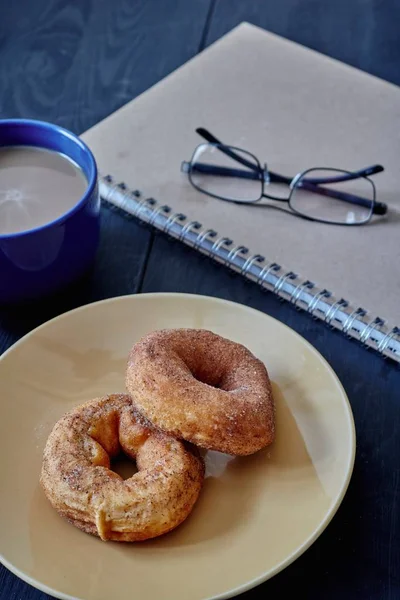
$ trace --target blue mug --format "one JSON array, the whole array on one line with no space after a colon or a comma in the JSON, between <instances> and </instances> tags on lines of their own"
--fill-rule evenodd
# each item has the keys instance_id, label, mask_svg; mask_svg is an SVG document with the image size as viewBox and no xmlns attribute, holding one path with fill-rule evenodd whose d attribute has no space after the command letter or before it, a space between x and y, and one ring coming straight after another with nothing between
<instances>
[{"instance_id":1,"label":"blue mug","mask_svg":"<svg viewBox=\"0 0 400 600\"><path fill-rule=\"evenodd\" d=\"M8 234L0 234L0 303L11 303L32 299L55 292L82 275L88 270L95 256L99 237L100 205L97 177L97 166L93 155L89 148L74 134L56 125L34 120L10 119L0 121L0 148L7 146L32 146L58 152L73 160L82 170L87 180L87 187L85 193L71 209L60 217L40 227L23 232Z\"/></svg>"}]
</instances>

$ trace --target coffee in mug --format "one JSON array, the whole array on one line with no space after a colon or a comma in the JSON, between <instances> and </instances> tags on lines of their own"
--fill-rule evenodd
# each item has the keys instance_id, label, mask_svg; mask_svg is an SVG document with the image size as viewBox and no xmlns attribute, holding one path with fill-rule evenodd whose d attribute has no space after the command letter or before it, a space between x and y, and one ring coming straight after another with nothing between
<instances>
[{"instance_id":1,"label":"coffee in mug","mask_svg":"<svg viewBox=\"0 0 400 600\"><path fill-rule=\"evenodd\" d=\"M88 273L95 257L99 239L100 225L100 201L95 158L86 144L72 132L51 123L26 119L2 119L0 123L0 304L24 303L56 292Z\"/></svg>"},{"instance_id":2,"label":"coffee in mug","mask_svg":"<svg viewBox=\"0 0 400 600\"><path fill-rule=\"evenodd\" d=\"M0 149L0 235L18 233L35 229L54 221L70 211L77 204L84 194L88 186L88 182L81 168L69 158L61 154L51 150L30 146L7 146Z\"/></svg>"}]
</instances>

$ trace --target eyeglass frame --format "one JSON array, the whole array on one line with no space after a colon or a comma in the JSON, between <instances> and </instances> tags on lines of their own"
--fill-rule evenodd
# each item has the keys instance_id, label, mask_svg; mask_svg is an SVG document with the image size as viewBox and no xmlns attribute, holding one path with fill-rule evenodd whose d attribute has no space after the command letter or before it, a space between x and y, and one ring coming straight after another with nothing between
<instances>
[{"instance_id":1,"label":"eyeglass frame","mask_svg":"<svg viewBox=\"0 0 400 600\"><path fill-rule=\"evenodd\" d=\"M204 128L197 128L196 132L209 142L198 145L194 151L191 160L182 162L181 170L186 173L192 186L200 192L212 197L237 204L253 205L258 203L264 198L287 203L293 215L310 221L343 226L358 226L366 224L370 221L373 215L385 215L387 211L387 205L376 201L376 186L369 176L384 171L384 167L380 165L375 165L356 171L326 167L313 167L300 172L292 178L269 171L266 163L262 169L260 161L249 151L233 146L229 146L221 142L212 134ZM216 148L237 162L251 170L241 170L214 165L202 164L201 173L237 177L261 181L261 194L256 200L243 200L230 198L209 192L196 184L192 179L193 167L193 162L197 152L203 146L208 146ZM309 191L361 206L365 207L367 203L370 209L368 217L361 222L348 223L309 216L296 209L291 202L295 190L304 188ZM323 183L337 183L361 178L367 180L371 185L373 193L372 199L367 199L337 190L318 187ZM265 194L265 184L272 183L284 183L289 186L290 192L287 197ZM304 179L307 173L315 170L322 170L342 173L342 176L330 178L314 178ZM253 163L241 156L238 152L246 154L255 162ZM271 207L267 204L258 204L258 206ZM199 173L200 162L195 170ZM297 183L303 179L300 187ZM307 184L306 189L303 184Z\"/></svg>"}]
</instances>

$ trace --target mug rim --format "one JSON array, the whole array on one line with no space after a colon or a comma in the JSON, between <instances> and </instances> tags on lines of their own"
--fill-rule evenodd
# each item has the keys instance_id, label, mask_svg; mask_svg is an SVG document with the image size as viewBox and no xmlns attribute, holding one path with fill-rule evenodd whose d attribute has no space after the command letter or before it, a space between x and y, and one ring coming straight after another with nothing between
<instances>
[{"instance_id":1,"label":"mug rim","mask_svg":"<svg viewBox=\"0 0 400 600\"><path fill-rule=\"evenodd\" d=\"M94 156L92 152L86 143L82 141L80 137L68 130L58 125L44 121L32 119L22 119L16 118L14 119L0 119L0 131L3 126L18 125L42 129L55 131L60 135L66 137L72 142L79 146L85 152L88 157L90 165L90 176L87 187L84 193L74 206L57 218L42 225L26 230L18 232L6 234L0 234L0 240L17 238L37 233L49 228L63 223L76 213L87 201L94 191L97 183L98 175L97 165ZM36 146L30 144L25 144L28 146L46 150L51 150L42 145ZM69 160L73 160L69 156L61 152L57 152ZM12 143L2 146L0 144L0 148L12 147ZM73 161L78 167L82 169L81 165Z\"/></svg>"}]
</instances>

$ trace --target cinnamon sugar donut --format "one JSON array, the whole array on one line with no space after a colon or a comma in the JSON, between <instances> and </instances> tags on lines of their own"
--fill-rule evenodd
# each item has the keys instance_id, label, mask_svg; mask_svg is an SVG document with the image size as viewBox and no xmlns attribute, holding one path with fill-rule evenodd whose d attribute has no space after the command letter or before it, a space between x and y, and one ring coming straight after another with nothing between
<instances>
[{"instance_id":1,"label":"cinnamon sugar donut","mask_svg":"<svg viewBox=\"0 0 400 600\"><path fill-rule=\"evenodd\" d=\"M147 335L132 347L128 362L126 381L127 389L131 394L139 411L157 427L164 431L202 447L235 455L246 455L251 454L270 444L275 437L274 410L271 386L265 365L243 346L206 330L184 329L156 331Z\"/></svg>"},{"instance_id":2,"label":"cinnamon sugar donut","mask_svg":"<svg viewBox=\"0 0 400 600\"><path fill-rule=\"evenodd\" d=\"M50 435L45 448L41 477L41 483L48 499L60 515L85 532L99 536L103 540L111 540L128 542L145 540L168 532L184 521L191 511L198 497L203 482L204 466L196 451L186 448L183 443L145 426L134 411L131 399L128 395L113 395L91 401L74 409L59 420ZM110 458L114 457L121 451L136 461L138 472L128 479L124 480L110 469Z\"/></svg>"}]
</instances>

